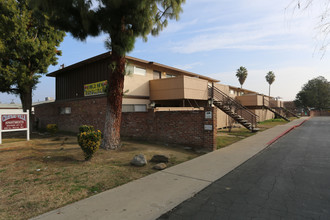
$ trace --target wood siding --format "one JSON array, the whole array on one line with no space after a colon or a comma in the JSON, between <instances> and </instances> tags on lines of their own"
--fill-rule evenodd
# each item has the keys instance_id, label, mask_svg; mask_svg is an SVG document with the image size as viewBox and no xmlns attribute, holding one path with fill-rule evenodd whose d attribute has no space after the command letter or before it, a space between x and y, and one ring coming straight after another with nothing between
<instances>
[{"instance_id":1,"label":"wood siding","mask_svg":"<svg viewBox=\"0 0 330 220\"><path fill-rule=\"evenodd\" d=\"M108 67L110 63L108 59L104 59L96 62L86 64L76 69L71 70L61 73L56 76L56 100L66 100L71 99L80 98L84 97L84 85L87 84L102 81L108 78L109 71Z\"/></svg>"},{"instance_id":2,"label":"wood siding","mask_svg":"<svg viewBox=\"0 0 330 220\"><path fill-rule=\"evenodd\" d=\"M172 100L185 99L204 100L208 100L208 81L201 79L193 77L185 76L176 76L178 77L168 78L164 79L150 80L150 100Z\"/></svg>"}]
</instances>

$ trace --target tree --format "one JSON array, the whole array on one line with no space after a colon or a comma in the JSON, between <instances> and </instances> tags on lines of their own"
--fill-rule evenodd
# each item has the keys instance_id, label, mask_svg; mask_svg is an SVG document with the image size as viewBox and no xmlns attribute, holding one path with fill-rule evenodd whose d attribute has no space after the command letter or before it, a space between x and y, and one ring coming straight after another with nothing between
<instances>
[{"instance_id":1,"label":"tree","mask_svg":"<svg viewBox=\"0 0 330 220\"><path fill-rule=\"evenodd\" d=\"M248 73L247 69L245 67L241 66L238 70L237 68L236 76L238 79L241 86L242 89L242 86L244 83L247 77Z\"/></svg>"},{"instance_id":2,"label":"tree","mask_svg":"<svg viewBox=\"0 0 330 220\"><path fill-rule=\"evenodd\" d=\"M266 80L269 84L269 97L270 95L270 89L271 85L275 80L275 74L271 71L269 71L266 76L266 78L265 76Z\"/></svg>"},{"instance_id":3,"label":"tree","mask_svg":"<svg viewBox=\"0 0 330 220\"><path fill-rule=\"evenodd\" d=\"M107 97L107 107L103 141L101 147L105 149L116 149L120 147L120 129L122 105L123 90L126 60L124 55L133 50L136 38L141 37L146 41L149 34L156 35L167 25L169 19L178 19L179 14L182 10L181 6L186 0L97 0L98 5L93 5L91 0L70 0L64 1L42 0L35 0L35 5L39 10L46 11L53 20L53 24L66 31L71 32L73 36L79 39L84 39L89 35L95 36L101 32L107 34L108 37L105 43L107 49L111 50L111 64L109 68L108 83L109 87ZM74 25L70 25L73 21Z\"/></svg>"},{"instance_id":4,"label":"tree","mask_svg":"<svg viewBox=\"0 0 330 220\"><path fill-rule=\"evenodd\" d=\"M32 104L32 92L38 82L41 75L47 72L48 66L57 64L57 59L56 55L61 55L60 51L56 49L62 41L65 35L64 31L60 31L49 25L47 17L43 14L32 10L27 4L27 0L0 0L0 9L1 13L0 18L0 92L4 92L19 95L22 105L24 111L31 110Z\"/></svg>"},{"instance_id":5,"label":"tree","mask_svg":"<svg viewBox=\"0 0 330 220\"><path fill-rule=\"evenodd\" d=\"M296 106L301 107L306 109L309 108L314 108L319 110L324 109L329 109L330 107L330 83L327 79L322 76L320 76L311 80L310 80L305 84L304 85L299 93L297 93L295 101Z\"/></svg>"}]
</instances>

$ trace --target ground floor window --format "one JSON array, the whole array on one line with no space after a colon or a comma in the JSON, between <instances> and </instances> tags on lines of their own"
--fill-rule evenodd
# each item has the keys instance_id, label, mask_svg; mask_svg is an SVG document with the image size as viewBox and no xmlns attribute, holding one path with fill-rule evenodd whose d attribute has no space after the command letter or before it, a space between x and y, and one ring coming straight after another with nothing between
<instances>
[{"instance_id":1,"label":"ground floor window","mask_svg":"<svg viewBox=\"0 0 330 220\"><path fill-rule=\"evenodd\" d=\"M60 114L71 114L71 107L60 107L60 108L59 111L60 109Z\"/></svg>"},{"instance_id":2,"label":"ground floor window","mask_svg":"<svg viewBox=\"0 0 330 220\"><path fill-rule=\"evenodd\" d=\"M123 104L122 107L122 112L146 112L147 110L147 106L144 104Z\"/></svg>"}]
</instances>

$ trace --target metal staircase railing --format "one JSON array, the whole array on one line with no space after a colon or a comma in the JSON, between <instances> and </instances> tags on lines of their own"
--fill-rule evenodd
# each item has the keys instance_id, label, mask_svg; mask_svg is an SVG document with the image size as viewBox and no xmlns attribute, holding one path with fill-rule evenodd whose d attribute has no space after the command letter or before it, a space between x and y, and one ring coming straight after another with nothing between
<instances>
[{"instance_id":1,"label":"metal staircase railing","mask_svg":"<svg viewBox=\"0 0 330 220\"><path fill-rule=\"evenodd\" d=\"M264 95L263 98L263 107L264 107L272 112L277 116L284 119L284 120L289 121L290 121L290 120L275 109L278 108L271 104L271 102L267 99L265 99ZM281 107L277 107L281 109L283 108Z\"/></svg>"},{"instance_id":2,"label":"metal staircase railing","mask_svg":"<svg viewBox=\"0 0 330 220\"><path fill-rule=\"evenodd\" d=\"M288 114L290 114L294 117L299 118L301 117L299 116L293 112L286 108L282 107L279 107L287 113L286 115L288 118Z\"/></svg>"},{"instance_id":3,"label":"metal staircase railing","mask_svg":"<svg viewBox=\"0 0 330 220\"><path fill-rule=\"evenodd\" d=\"M244 106L223 92L217 88L212 85L213 86L208 86L209 90L209 96L212 100L214 105L216 106L232 117L235 120L240 123L247 128L252 131L256 131L257 129L257 118L258 116L250 111Z\"/></svg>"}]
</instances>

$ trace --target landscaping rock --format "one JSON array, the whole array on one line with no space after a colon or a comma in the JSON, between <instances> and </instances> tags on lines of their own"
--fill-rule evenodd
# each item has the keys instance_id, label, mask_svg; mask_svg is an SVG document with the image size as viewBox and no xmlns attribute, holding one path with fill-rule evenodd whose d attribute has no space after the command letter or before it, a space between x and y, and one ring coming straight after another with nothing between
<instances>
[{"instance_id":1,"label":"landscaping rock","mask_svg":"<svg viewBox=\"0 0 330 220\"><path fill-rule=\"evenodd\" d=\"M147 162L145 155L141 154L135 156L134 157L131 161L130 163L132 164L130 165L139 166L144 166L148 163Z\"/></svg>"},{"instance_id":2,"label":"landscaping rock","mask_svg":"<svg viewBox=\"0 0 330 220\"><path fill-rule=\"evenodd\" d=\"M158 170L162 170L168 167L167 166L165 163L159 163L157 164L152 168Z\"/></svg>"},{"instance_id":3,"label":"landscaping rock","mask_svg":"<svg viewBox=\"0 0 330 220\"><path fill-rule=\"evenodd\" d=\"M169 159L169 157L164 155L154 155L150 161L152 162L159 163L168 163Z\"/></svg>"}]
</instances>

